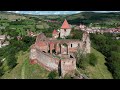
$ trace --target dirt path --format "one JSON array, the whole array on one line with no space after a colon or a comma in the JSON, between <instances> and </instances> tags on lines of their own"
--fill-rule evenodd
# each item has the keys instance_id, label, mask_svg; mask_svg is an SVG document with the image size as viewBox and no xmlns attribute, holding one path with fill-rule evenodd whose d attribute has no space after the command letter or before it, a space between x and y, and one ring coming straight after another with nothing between
<instances>
[{"instance_id":1,"label":"dirt path","mask_svg":"<svg viewBox=\"0 0 120 90\"><path fill-rule=\"evenodd\" d=\"M22 67L21 74L21 78L24 79L25 79L25 62Z\"/></svg>"},{"instance_id":2,"label":"dirt path","mask_svg":"<svg viewBox=\"0 0 120 90\"><path fill-rule=\"evenodd\" d=\"M28 58L21 58L24 59L23 65L21 69L22 69L21 72L21 78L24 79L25 79L25 71L26 59ZM27 57L27 56L26 55L26 57Z\"/></svg>"}]
</instances>

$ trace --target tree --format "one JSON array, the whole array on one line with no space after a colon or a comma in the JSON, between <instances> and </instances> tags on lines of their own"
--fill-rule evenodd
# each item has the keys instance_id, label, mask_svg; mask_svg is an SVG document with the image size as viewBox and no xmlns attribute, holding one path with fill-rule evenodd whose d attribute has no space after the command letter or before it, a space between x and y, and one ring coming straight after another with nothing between
<instances>
[{"instance_id":1,"label":"tree","mask_svg":"<svg viewBox=\"0 0 120 90\"><path fill-rule=\"evenodd\" d=\"M79 30L73 30L75 29L71 30L71 38L74 39L80 39L81 41L83 33L83 32Z\"/></svg>"},{"instance_id":2,"label":"tree","mask_svg":"<svg viewBox=\"0 0 120 90\"><path fill-rule=\"evenodd\" d=\"M0 75L1 77L4 73L4 72L1 68L0 70Z\"/></svg>"},{"instance_id":3,"label":"tree","mask_svg":"<svg viewBox=\"0 0 120 90\"><path fill-rule=\"evenodd\" d=\"M120 53L113 51L111 53L111 57L110 55L109 60L107 63L109 65L109 69L112 73L114 78L116 79L120 79L120 74L119 69L120 71L120 64L119 66L120 60Z\"/></svg>"},{"instance_id":4,"label":"tree","mask_svg":"<svg viewBox=\"0 0 120 90\"><path fill-rule=\"evenodd\" d=\"M29 46L33 44L35 40L35 37L24 36L22 40L24 42L29 45Z\"/></svg>"},{"instance_id":5,"label":"tree","mask_svg":"<svg viewBox=\"0 0 120 90\"><path fill-rule=\"evenodd\" d=\"M89 64L92 64L90 65L95 66L97 63L97 58L94 53L90 53L92 54L89 54Z\"/></svg>"},{"instance_id":6,"label":"tree","mask_svg":"<svg viewBox=\"0 0 120 90\"><path fill-rule=\"evenodd\" d=\"M7 64L9 67L11 69L17 65L17 61L14 55L11 55L7 57Z\"/></svg>"},{"instance_id":7,"label":"tree","mask_svg":"<svg viewBox=\"0 0 120 90\"><path fill-rule=\"evenodd\" d=\"M87 55L82 52L84 51L79 49L78 52L77 51L75 58L76 56L76 64L78 68L80 68L85 69L87 65L88 59L88 55Z\"/></svg>"},{"instance_id":8,"label":"tree","mask_svg":"<svg viewBox=\"0 0 120 90\"><path fill-rule=\"evenodd\" d=\"M120 74L119 69L120 71L120 64L119 66L120 60L120 51L119 53L120 49L120 41L118 40L116 40L112 37L115 37L114 34L113 34L105 33L107 34L99 35L93 35L92 33L91 38L91 40L93 45L92 46L102 53L104 55L105 55L107 63L106 64L108 68L108 70L112 73L113 77L113 78L118 79L120 79ZM96 61L89 61L92 62L91 64L95 62Z\"/></svg>"},{"instance_id":9,"label":"tree","mask_svg":"<svg viewBox=\"0 0 120 90\"><path fill-rule=\"evenodd\" d=\"M59 74L55 71L51 71L48 76L49 79L56 79L56 78L58 75Z\"/></svg>"}]
</instances>

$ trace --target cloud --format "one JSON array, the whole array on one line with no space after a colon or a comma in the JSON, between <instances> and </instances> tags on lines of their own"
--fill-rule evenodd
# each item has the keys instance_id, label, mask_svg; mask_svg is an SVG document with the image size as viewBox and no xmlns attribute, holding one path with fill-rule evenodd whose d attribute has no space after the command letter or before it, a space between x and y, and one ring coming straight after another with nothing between
<instances>
[{"instance_id":1,"label":"cloud","mask_svg":"<svg viewBox=\"0 0 120 90\"><path fill-rule=\"evenodd\" d=\"M15 11L15 13L19 13L21 11Z\"/></svg>"},{"instance_id":2,"label":"cloud","mask_svg":"<svg viewBox=\"0 0 120 90\"><path fill-rule=\"evenodd\" d=\"M79 13L84 11L9 11L7 12L11 12L23 14L27 14L40 15L57 15L64 14L62 15L69 14L74 14ZM120 12L120 11L91 11L94 12L103 13L116 12Z\"/></svg>"},{"instance_id":3,"label":"cloud","mask_svg":"<svg viewBox=\"0 0 120 90\"><path fill-rule=\"evenodd\" d=\"M24 14L28 14L41 15L53 15L66 14L70 14L79 13L81 11L7 11L10 12L19 13Z\"/></svg>"}]
</instances>

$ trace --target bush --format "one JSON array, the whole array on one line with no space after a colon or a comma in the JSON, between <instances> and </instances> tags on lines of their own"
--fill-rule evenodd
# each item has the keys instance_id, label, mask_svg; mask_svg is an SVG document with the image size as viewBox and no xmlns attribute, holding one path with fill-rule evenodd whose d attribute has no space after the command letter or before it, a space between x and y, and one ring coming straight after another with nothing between
<instances>
[{"instance_id":1,"label":"bush","mask_svg":"<svg viewBox=\"0 0 120 90\"><path fill-rule=\"evenodd\" d=\"M93 66L95 66L97 63L97 56L96 58L95 54L91 53L89 56L89 64Z\"/></svg>"},{"instance_id":2,"label":"bush","mask_svg":"<svg viewBox=\"0 0 120 90\"><path fill-rule=\"evenodd\" d=\"M84 51L78 50L77 54L76 55L76 60L77 58L76 64L78 68L86 69L85 68L87 67L88 61L88 55L86 55L82 53Z\"/></svg>"},{"instance_id":3,"label":"bush","mask_svg":"<svg viewBox=\"0 0 120 90\"><path fill-rule=\"evenodd\" d=\"M120 71L120 64L119 66L120 60L120 53L113 51L111 51L111 55L108 59L110 60L107 62L110 70L111 71L114 78L116 79L120 79L120 74L119 69Z\"/></svg>"},{"instance_id":4,"label":"bush","mask_svg":"<svg viewBox=\"0 0 120 90\"><path fill-rule=\"evenodd\" d=\"M57 78L58 74L56 71L51 71L48 76L49 79L53 79Z\"/></svg>"},{"instance_id":5,"label":"bush","mask_svg":"<svg viewBox=\"0 0 120 90\"><path fill-rule=\"evenodd\" d=\"M17 60L14 55L11 54L11 55L6 58L7 60L7 65L10 69L14 68L17 64Z\"/></svg>"},{"instance_id":6,"label":"bush","mask_svg":"<svg viewBox=\"0 0 120 90\"><path fill-rule=\"evenodd\" d=\"M0 70L0 75L1 77L4 73L4 72L1 68Z\"/></svg>"},{"instance_id":7,"label":"bush","mask_svg":"<svg viewBox=\"0 0 120 90\"><path fill-rule=\"evenodd\" d=\"M71 30L71 32L72 36L70 37L67 38L74 39L80 39L81 41L83 33L84 32L77 30L73 30L75 29Z\"/></svg>"}]
</instances>

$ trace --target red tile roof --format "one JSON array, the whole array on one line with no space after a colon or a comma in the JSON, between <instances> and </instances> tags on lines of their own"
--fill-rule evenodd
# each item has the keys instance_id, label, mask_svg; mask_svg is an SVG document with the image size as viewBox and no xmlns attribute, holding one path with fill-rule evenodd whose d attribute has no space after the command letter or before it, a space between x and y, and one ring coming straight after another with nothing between
<instances>
[{"instance_id":1,"label":"red tile roof","mask_svg":"<svg viewBox=\"0 0 120 90\"><path fill-rule=\"evenodd\" d=\"M51 33L56 34L58 33L57 30L52 30L54 31Z\"/></svg>"},{"instance_id":2,"label":"red tile roof","mask_svg":"<svg viewBox=\"0 0 120 90\"><path fill-rule=\"evenodd\" d=\"M67 21L66 18L61 27L63 29L69 29L70 27L70 26Z\"/></svg>"}]
</instances>

